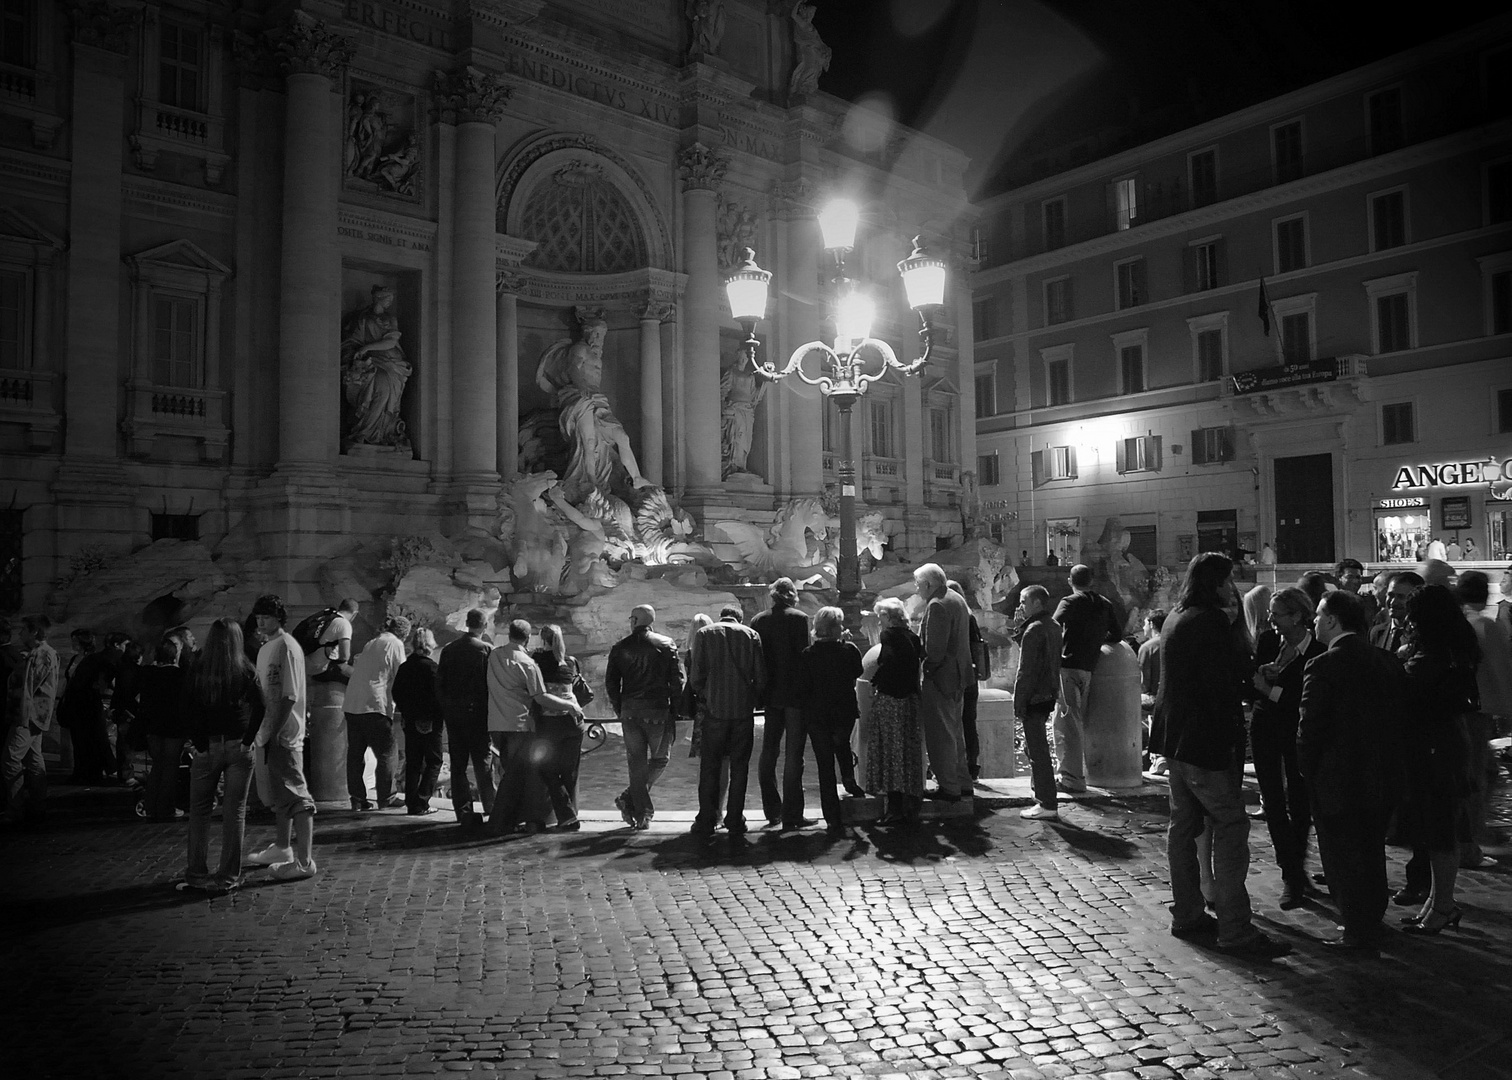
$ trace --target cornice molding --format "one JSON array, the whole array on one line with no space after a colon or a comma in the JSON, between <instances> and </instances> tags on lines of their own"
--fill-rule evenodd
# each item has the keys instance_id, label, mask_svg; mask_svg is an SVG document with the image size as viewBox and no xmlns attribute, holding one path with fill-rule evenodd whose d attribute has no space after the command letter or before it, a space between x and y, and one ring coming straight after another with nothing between
<instances>
[{"instance_id":1,"label":"cornice molding","mask_svg":"<svg viewBox=\"0 0 1512 1080\"><path fill-rule=\"evenodd\" d=\"M431 221L387 214L345 203L338 207L338 226L388 232L397 236L427 241L434 240L437 234L437 224Z\"/></svg>"},{"instance_id":2,"label":"cornice molding","mask_svg":"<svg viewBox=\"0 0 1512 1080\"><path fill-rule=\"evenodd\" d=\"M149 177L126 175L122 177L122 192L126 202L177 213L185 211L228 218L235 216L238 201L236 196L224 193L207 191Z\"/></svg>"}]
</instances>

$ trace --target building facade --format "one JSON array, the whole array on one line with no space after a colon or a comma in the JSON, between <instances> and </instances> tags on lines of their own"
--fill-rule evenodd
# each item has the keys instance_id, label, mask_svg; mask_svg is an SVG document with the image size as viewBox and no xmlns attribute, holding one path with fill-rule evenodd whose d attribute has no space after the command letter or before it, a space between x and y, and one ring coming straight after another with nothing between
<instances>
[{"instance_id":1,"label":"building facade","mask_svg":"<svg viewBox=\"0 0 1512 1080\"><path fill-rule=\"evenodd\" d=\"M823 402L782 385L757 402L743 469L725 468L722 378L743 336L726 311L721 278L747 244L776 276L763 346L782 356L821 333L825 273L813 206L831 192L862 199L867 223L853 260L883 293L884 334L907 356L914 327L893 267L915 232L950 252L964 209L962 153L910 131L848 137L846 104L816 88L830 54L812 27L813 6L725 0L688 12L681 0L492 0L488 3L342 0L258 4L189 0L125 4L28 0L7 5L0 46L0 534L6 608L36 607L76 560L137 549L159 538L197 539L301 604L316 603L321 565L390 536L494 533L501 486L534 451L532 417L552 403L552 374L541 363L556 342L599 339L603 394L644 477L701 522L729 516L767 519L789 499L823 494L835 475ZM961 464L975 461L970 342L946 310L947 340L931 380L885 385L868 405L874 431L861 471L898 547L932 550L934 536L960 533ZM961 276L951 302L968 311Z\"/></svg>"},{"instance_id":2,"label":"building facade","mask_svg":"<svg viewBox=\"0 0 1512 1080\"><path fill-rule=\"evenodd\" d=\"M1501 19L1163 138L1060 171L980 205L978 271L974 276L978 449L982 499L1005 543L1037 564L1071 561L1121 545L1146 565L1178 565L1199 550L1272 551L1280 563L1414 561L1429 537L1475 539L1480 558L1512 558L1512 122L1512 21Z\"/></svg>"}]
</instances>

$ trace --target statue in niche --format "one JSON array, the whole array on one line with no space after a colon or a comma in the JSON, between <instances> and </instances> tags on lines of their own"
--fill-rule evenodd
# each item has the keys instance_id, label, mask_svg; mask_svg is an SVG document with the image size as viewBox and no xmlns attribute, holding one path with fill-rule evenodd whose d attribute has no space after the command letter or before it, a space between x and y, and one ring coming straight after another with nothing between
<instances>
[{"instance_id":1,"label":"statue in niche","mask_svg":"<svg viewBox=\"0 0 1512 1080\"><path fill-rule=\"evenodd\" d=\"M723 0L685 0L685 15L688 21L690 33L689 61L699 60L716 55L725 30L725 14Z\"/></svg>"},{"instance_id":2,"label":"statue in niche","mask_svg":"<svg viewBox=\"0 0 1512 1080\"><path fill-rule=\"evenodd\" d=\"M351 410L350 424L343 441L345 450L357 446L373 446L409 450L410 443L400 409L404 389L413 370L400 344L401 333L393 309L395 294L389 286L377 285L372 288L370 304L344 317L342 328L341 357L345 399Z\"/></svg>"},{"instance_id":3,"label":"statue in niche","mask_svg":"<svg viewBox=\"0 0 1512 1080\"><path fill-rule=\"evenodd\" d=\"M792 9L794 60L794 65L789 84L789 97L794 98L809 95L816 91L820 75L829 68L833 51L823 41L813 23L817 8L815 4L801 0L797 0Z\"/></svg>"},{"instance_id":4,"label":"statue in niche","mask_svg":"<svg viewBox=\"0 0 1512 1080\"><path fill-rule=\"evenodd\" d=\"M732 200L722 200L719 205L716 237L718 265L722 274L729 274L744 263L747 250L754 245L758 222L756 215Z\"/></svg>"},{"instance_id":5,"label":"statue in niche","mask_svg":"<svg viewBox=\"0 0 1512 1080\"><path fill-rule=\"evenodd\" d=\"M387 127L387 117L379 108L381 101L380 94L375 91L359 92L353 94L347 110L348 126L344 156L345 170L349 175L371 180L378 161L382 157Z\"/></svg>"},{"instance_id":6,"label":"statue in niche","mask_svg":"<svg viewBox=\"0 0 1512 1080\"><path fill-rule=\"evenodd\" d=\"M722 455L722 477L748 476L747 461L754 433L756 408L766 392L767 381L757 376L746 352L742 349L734 363L725 368L721 377L722 423L721 445Z\"/></svg>"},{"instance_id":7,"label":"statue in niche","mask_svg":"<svg viewBox=\"0 0 1512 1080\"><path fill-rule=\"evenodd\" d=\"M581 341L561 340L547 349L537 367L536 384L554 397L560 431L570 453L561 483L568 501L578 505L592 491L608 496L616 486L617 470L623 469L633 490L651 486L651 482L641 474L627 434L604 395L600 391L606 323L598 317L584 323Z\"/></svg>"},{"instance_id":8,"label":"statue in niche","mask_svg":"<svg viewBox=\"0 0 1512 1080\"><path fill-rule=\"evenodd\" d=\"M412 133L405 136L398 149L383 156L378 162L377 171L379 185L397 194L412 196L415 192L415 176L418 163L418 149L416 137Z\"/></svg>"}]
</instances>

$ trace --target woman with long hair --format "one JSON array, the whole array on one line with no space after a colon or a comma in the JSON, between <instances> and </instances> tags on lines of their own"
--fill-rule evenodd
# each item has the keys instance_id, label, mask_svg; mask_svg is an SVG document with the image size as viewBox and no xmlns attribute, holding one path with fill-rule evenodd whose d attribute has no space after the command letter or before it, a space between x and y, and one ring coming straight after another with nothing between
<instances>
[{"instance_id":1,"label":"woman with long hair","mask_svg":"<svg viewBox=\"0 0 1512 1080\"><path fill-rule=\"evenodd\" d=\"M211 625L205 645L185 677L182 706L190 736L197 752L191 767L190 809L186 874L180 889L226 891L240 886L248 790L253 768L252 744L263 719L263 700L254 666L246 657L242 628L234 618L223 617ZM218 868L212 876L208 867L210 818L215 804L217 786L222 783L222 843Z\"/></svg>"},{"instance_id":2,"label":"woman with long hair","mask_svg":"<svg viewBox=\"0 0 1512 1080\"><path fill-rule=\"evenodd\" d=\"M432 631L424 626L414 630L411 640L413 651L396 672L392 690L394 702L403 719L405 747L405 777L404 788L407 813L412 816L424 816L436 812L430 803L443 759L442 742L443 723L437 681L436 640Z\"/></svg>"},{"instance_id":3,"label":"woman with long hair","mask_svg":"<svg viewBox=\"0 0 1512 1080\"><path fill-rule=\"evenodd\" d=\"M1443 586L1429 584L1410 597L1406 604L1406 644L1403 651L1408 695L1407 745L1414 761L1407 770L1408 790L1399 814L1399 833L1412 846L1415 859L1426 855L1431 867L1431 885L1427 901L1417 914L1403 919L1407 933L1434 934L1460 923L1461 909L1454 903L1459 858L1459 844L1472 838L1468 798L1471 791L1468 715L1478 707L1477 668L1481 654L1476 636L1452 593Z\"/></svg>"},{"instance_id":4,"label":"woman with long hair","mask_svg":"<svg viewBox=\"0 0 1512 1080\"><path fill-rule=\"evenodd\" d=\"M536 773L549 798L558 831L575 831L580 828L576 804L578 776L585 722L570 713L542 712L536 719L536 739L533 744L532 758ZM540 669L548 693L570 700L574 698L573 685L580 671L577 660L568 654L560 625L548 624L540 629L541 648L530 655Z\"/></svg>"},{"instance_id":5,"label":"woman with long hair","mask_svg":"<svg viewBox=\"0 0 1512 1080\"><path fill-rule=\"evenodd\" d=\"M1251 652L1256 652L1261 637L1269 631L1268 617L1273 591L1270 586L1257 584L1243 595L1242 606L1243 617L1242 622Z\"/></svg>"},{"instance_id":6,"label":"woman with long hair","mask_svg":"<svg viewBox=\"0 0 1512 1080\"><path fill-rule=\"evenodd\" d=\"M877 669L871 678L873 690L868 737L865 790L886 796L886 813L877 821L881 826L916 823L923 792L923 738L919 706L923 645L910 628L903 602L893 597L879 601L875 607L881 628Z\"/></svg>"},{"instance_id":7,"label":"woman with long hair","mask_svg":"<svg viewBox=\"0 0 1512 1080\"><path fill-rule=\"evenodd\" d=\"M1251 681L1257 695L1251 721L1250 740L1263 811L1284 883L1279 907L1287 911L1301 906L1310 891L1304 866L1312 819L1308 792L1298 767L1297 745L1304 670L1309 661L1327 650L1311 633L1315 608L1308 594L1296 586L1277 590L1269 599L1268 628L1260 633L1255 650L1256 670Z\"/></svg>"}]
</instances>

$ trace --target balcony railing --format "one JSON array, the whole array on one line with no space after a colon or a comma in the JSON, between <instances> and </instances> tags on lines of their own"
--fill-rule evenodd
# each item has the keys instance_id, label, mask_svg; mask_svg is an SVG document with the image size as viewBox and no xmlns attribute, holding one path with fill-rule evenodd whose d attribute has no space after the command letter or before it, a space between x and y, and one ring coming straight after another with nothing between
<instances>
[{"instance_id":1,"label":"balcony railing","mask_svg":"<svg viewBox=\"0 0 1512 1080\"><path fill-rule=\"evenodd\" d=\"M51 449L54 435L60 428L60 418L54 407L53 383L59 378L55 372L29 369L0 369L0 422L22 425L26 429L28 445L35 450Z\"/></svg>"},{"instance_id":2,"label":"balcony railing","mask_svg":"<svg viewBox=\"0 0 1512 1080\"><path fill-rule=\"evenodd\" d=\"M220 461L229 442L229 432L223 421L224 404L227 394L222 390L159 386L146 381L133 379L127 383L128 398L127 417L121 428L127 437L129 453L139 457L151 456L158 437L173 437L191 440L199 444L203 461Z\"/></svg>"}]
</instances>

